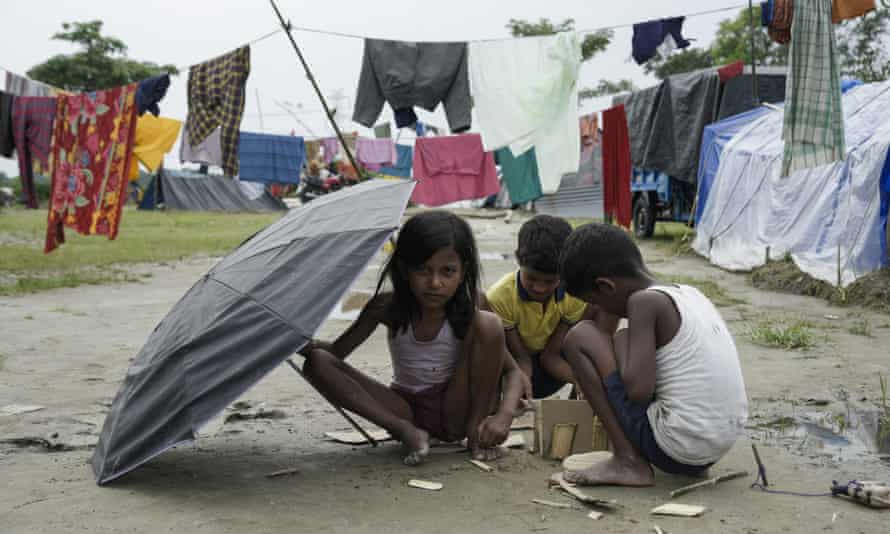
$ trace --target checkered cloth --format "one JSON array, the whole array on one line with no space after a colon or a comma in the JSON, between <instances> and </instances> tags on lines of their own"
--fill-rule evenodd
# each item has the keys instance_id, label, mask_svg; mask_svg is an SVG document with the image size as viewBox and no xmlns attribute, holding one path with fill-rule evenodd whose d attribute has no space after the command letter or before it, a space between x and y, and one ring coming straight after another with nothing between
<instances>
[{"instance_id":1,"label":"checkered cloth","mask_svg":"<svg viewBox=\"0 0 890 534\"><path fill-rule=\"evenodd\" d=\"M221 137L222 165L225 173L230 176L237 176L239 168L238 152L239 140L239 132L245 101L245 88L250 69L250 49L246 46L232 52L192 67L189 74L188 87L188 113L186 126L191 146L195 147L207 138L217 127L221 127Z\"/></svg>"},{"instance_id":2,"label":"checkered cloth","mask_svg":"<svg viewBox=\"0 0 890 534\"><path fill-rule=\"evenodd\" d=\"M34 183L34 165L38 163L38 171L49 175L50 152L54 121L56 116L57 106L56 97L18 97L14 100L12 125L14 141L18 158L19 170L26 206L32 209L38 209L38 201Z\"/></svg>"},{"instance_id":3,"label":"checkered cloth","mask_svg":"<svg viewBox=\"0 0 890 534\"><path fill-rule=\"evenodd\" d=\"M840 75L836 41L832 21L832 0L795 0L791 43L789 53L789 67L790 75L787 79L783 137L785 144L782 171L782 176L787 176L797 170L819 166L843 159L845 155L845 137L841 98Z\"/></svg>"}]
</instances>

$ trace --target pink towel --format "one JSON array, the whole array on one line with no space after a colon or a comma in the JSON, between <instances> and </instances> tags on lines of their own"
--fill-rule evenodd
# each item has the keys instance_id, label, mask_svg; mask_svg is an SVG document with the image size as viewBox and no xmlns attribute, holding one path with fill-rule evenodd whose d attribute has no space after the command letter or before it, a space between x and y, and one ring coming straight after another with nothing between
<instances>
[{"instance_id":1,"label":"pink towel","mask_svg":"<svg viewBox=\"0 0 890 534\"><path fill-rule=\"evenodd\" d=\"M500 189L493 153L484 152L480 135L476 134L436 137L425 137L416 139L413 166L414 176L418 183L413 192L412 201L429 206L437 206L463 200L478 199L499 193Z\"/></svg>"},{"instance_id":2,"label":"pink towel","mask_svg":"<svg viewBox=\"0 0 890 534\"><path fill-rule=\"evenodd\" d=\"M335 137L321 139L321 143L324 151L323 155L325 164L326 165L330 164L334 159L336 155L339 151L339 140Z\"/></svg>"},{"instance_id":3,"label":"pink towel","mask_svg":"<svg viewBox=\"0 0 890 534\"><path fill-rule=\"evenodd\" d=\"M358 137L356 144L356 158L365 168L371 171L378 171L384 166L389 166L394 165L397 161L397 154L394 141L388 138L370 138Z\"/></svg>"}]
</instances>

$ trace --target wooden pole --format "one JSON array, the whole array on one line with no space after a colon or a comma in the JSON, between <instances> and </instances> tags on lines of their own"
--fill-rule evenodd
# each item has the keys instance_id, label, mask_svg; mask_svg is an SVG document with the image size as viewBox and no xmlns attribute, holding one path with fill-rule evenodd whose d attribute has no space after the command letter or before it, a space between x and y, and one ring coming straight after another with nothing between
<instances>
[{"instance_id":1,"label":"wooden pole","mask_svg":"<svg viewBox=\"0 0 890 534\"><path fill-rule=\"evenodd\" d=\"M338 412L342 416L374 447L378 447L378 442L372 437L353 419L339 406L332 402L308 380L300 369L291 359L286 359L287 362L294 371L315 388L318 393L325 397Z\"/></svg>"},{"instance_id":2,"label":"wooden pole","mask_svg":"<svg viewBox=\"0 0 890 534\"><path fill-rule=\"evenodd\" d=\"M755 40L755 26L753 6L753 1L749 0L749 12L750 34L751 56L752 78L752 91L753 103L755 107L760 105L758 89L756 66L757 62Z\"/></svg>"},{"instance_id":3,"label":"wooden pole","mask_svg":"<svg viewBox=\"0 0 890 534\"><path fill-rule=\"evenodd\" d=\"M338 125L334 119L333 115L314 77L291 32L291 27L290 23L285 21L277 5L274 0L269 0L296 53L308 79L311 83L324 109L325 113L332 125L348 159L356 171L359 179L362 179L365 175L362 168L357 163L345 140L345 139Z\"/></svg>"}]
</instances>

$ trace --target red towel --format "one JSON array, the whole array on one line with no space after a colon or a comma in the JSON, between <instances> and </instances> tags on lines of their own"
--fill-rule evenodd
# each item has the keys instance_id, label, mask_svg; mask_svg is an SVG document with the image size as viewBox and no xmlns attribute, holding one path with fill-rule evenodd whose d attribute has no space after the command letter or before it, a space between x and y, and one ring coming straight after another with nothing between
<instances>
[{"instance_id":1,"label":"red towel","mask_svg":"<svg viewBox=\"0 0 890 534\"><path fill-rule=\"evenodd\" d=\"M429 206L437 206L457 201L484 198L498 193L500 188L493 154L484 152L480 135L476 134L436 137L423 137L416 140L413 164L413 174L418 183L414 190L412 197L413 202Z\"/></svg>"},{"instance_id":2,"label":"red towel","mask_svg":"<svg viewBox=\"0 0 890 534\"><path fill-rule=\"evenodd\" d=\"M743 74L744 68L744 61L737 61L718 69L718 74L721 83L724 83L731 79Z\"/></svg>"},{"instance_id":3,"label":"red towel","mask_svg":"<svg viewBox=\"0 0 890 534\"><path fill-rule=\"evenodd\" d=\"M632 169L628 128L624 105L618 105L603 112L602 156L603 172L604 214L613 216L620 226L630 227L632 216L630 181Z\"/></svg>"}]
</instances>

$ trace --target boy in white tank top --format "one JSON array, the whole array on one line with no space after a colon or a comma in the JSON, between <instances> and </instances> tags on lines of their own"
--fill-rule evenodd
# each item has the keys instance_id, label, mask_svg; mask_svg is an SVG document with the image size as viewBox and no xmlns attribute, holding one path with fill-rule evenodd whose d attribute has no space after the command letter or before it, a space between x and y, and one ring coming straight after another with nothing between
<instances>
[{"instance_id":1,"label":"boy in white tank top","mask_svg":"<svg viewBox=\"0 0 890 534\"><path fill-rule=\"evenodd\" d=\"M622 229L604 224L590 224L575 230L564 246L561 258L561 276L570 294L627 320L630 327L615 334L601 330L589 320L577 324L566 337L563 348L581 390L603 424L613 448L612 457L583 471L567 471L566 480L581 484L650 485L655 481L651 465L672 474L699 475L725 455L744 431L747 414L747 398L737 350L724 321L712 303L695 288L681 285L660 285L646 269L639 249Z\"/></svg>"}]
</instances>

